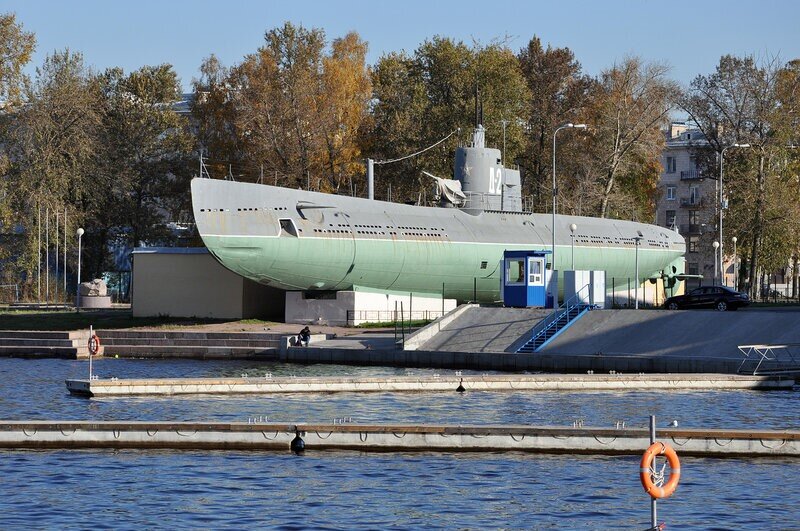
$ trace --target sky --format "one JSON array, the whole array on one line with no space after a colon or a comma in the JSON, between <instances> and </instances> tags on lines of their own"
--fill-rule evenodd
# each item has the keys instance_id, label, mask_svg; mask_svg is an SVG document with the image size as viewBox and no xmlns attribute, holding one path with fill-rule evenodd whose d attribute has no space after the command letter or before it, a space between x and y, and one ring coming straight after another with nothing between
<instances>
[{"instance_id":1,"label":"sky","mask_svg":"<svg viewBox=\"0 0 800 531\"><path fill-rule=\"evenodd\" d=\"M246 54L254 52L263 42L264 33L287 22L323 29L330 40L355 30L369 45L368 61L373 65L384 53L403 50L412 53L423 41L439 34L469 43L487 43L501 38L516 52L535 35L548 45L571 48L586 74L595 75L631 54L671 65L671 78L685 85L699 74L710 74L723 54L752 55L763 58L778 55L783 61L800 58L800 0L725 1L709 0L615 0L485 1L391 0L314 1L310 0L215 1L203 0L71 0L0 0L0 13L14 12L26 31L35 32L38 48L27 70L31 75L49 53L67 48L84 53L85 63L99 71L118 65L128 72L145 65L172 64L188 92L203 59L214 53L227 67L240 62Z\"/></svg>"}]
</instances>

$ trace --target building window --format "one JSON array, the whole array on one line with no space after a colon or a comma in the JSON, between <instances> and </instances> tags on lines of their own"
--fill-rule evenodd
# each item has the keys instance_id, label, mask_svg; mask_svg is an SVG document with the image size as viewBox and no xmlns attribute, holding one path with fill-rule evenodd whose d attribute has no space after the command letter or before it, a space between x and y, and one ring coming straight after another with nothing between
<instances>
[{"instance_id":1,"label":"building window","mask_svg":"<svg viewBox=\"0 0 800 531\"><path fill-rule=\"evenodd\" d=\"M690 187L690 202L693 206L700 203L700 197L699 188L695 185L694 185Z\"/></svg>"},{"instance_id":2,"label":"building window","mask_svg":"<svg viewBox=\"0 0 800 531\"><path fill-rule=\"evenodd\" d=\"M699 212L695 210L693 210L689 212L689 224L692 225L699 225Z\"/></svg>"},{"instance_id":3,"label":"building window","mask_svg":"<svg viewBox=\"0 0 800 531\"><path fill-rule=\"evenodd\" d=\"M697 236L690 236L688 242L688 247L687 251L693 253L699 252L698 251L699 237Z\"/></svg>"},{"instance_id":4,"label":"building window","mask_svg":"<svg viewBox=\"0 0 800 531\"><path fill-rule=\"evenodd\" d=\"M674 210L667 210L666 213L666 226L670 228L674 227L675 223L676 215L676 211Z\"/></svg>"},{"instance_id":5,"label":"building window","mask_svg":"<svg viewBox=\"0 0 800 531\"><path fill-rule=\"evenodd\" d=\"M666 199L669 200L675 200L676 198L676 186L667 186L666 189L667 194L666 195Z\"/></svg>"},{"instance_id":6,"label":"building window","mask_svg":"<svg viewBox=\"0 0 800 531\"><path fill-rule=\"evenodd\" d=\"M691 140L691 134L687 133L686 138L687 140Z\"/></svg>"},{"instance_id":7,"label":"building window","mask_svg":"<svg viewBox=\"0 0 800 531\"><path fill-rule=\"evenodd\" d=\"M699 267L697 262L687 262L687 274L692 275L698 275L699 273Z\"/></svg>"},{"instance_id":8,"label":"building window","mask_svg":"<svg viewBox=\"0 0 800 531\"><path fill-rule=\"evenodd\" d=\"M670 174L676 172L676 162L675 157L671 157L670 156L666 157L666 173Z\"/></svg>"}]
</instances>

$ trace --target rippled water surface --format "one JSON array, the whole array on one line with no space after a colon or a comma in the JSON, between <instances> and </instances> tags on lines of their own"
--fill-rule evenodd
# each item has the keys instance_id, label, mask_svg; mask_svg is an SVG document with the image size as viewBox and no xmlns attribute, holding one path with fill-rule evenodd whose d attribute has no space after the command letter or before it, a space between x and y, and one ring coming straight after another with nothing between
<instances>
[{"instance_id":1,"label":"rippled water surface","mask_svg":"<svg viewBox=\"0 0 800 531\"><path fill-rule=\"evenodd\" d=\"M303 456L269 452L92 451L0 451L0 529L37 528L251 528L255 527L364 529L423 528L646 529L650 505L638 482L638 457L553 456L515 453L489 454L310 452ZM682 427L800 429L800 392L780 392L568 393L564 392L331 394L270 396L81 399L68 396L63 379L86 376L85 361L0 359L0 418L11 420L47 419L244 421L258 415L273 421L331 421L334 417L351 416L356 422L503 423L570 425L578 417L588 426L612 426L618 419L642 427L651 413L664 422L677 419ZM660 518L671 529L798 529L800 520L800 461L788 459L703 459L684 457L680 489L674 497L660 503ZM94 372L104 377L154 377L259 375L384 374L431 373L435 371L325 366L297 366L246 362L101 360Z\"/></svg>"}]
</instances>

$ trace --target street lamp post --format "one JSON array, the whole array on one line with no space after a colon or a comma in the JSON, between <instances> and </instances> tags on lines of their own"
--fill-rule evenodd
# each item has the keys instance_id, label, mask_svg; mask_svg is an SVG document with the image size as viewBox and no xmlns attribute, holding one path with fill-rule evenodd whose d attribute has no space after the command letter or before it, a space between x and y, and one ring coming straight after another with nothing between
<instances>
[{"instance_id":1,"label":"street lamp post","mask_svg":"<svg viewBox=\"0 0 800 531\"><path fill-rule=\"evenodd\" d=\"M587 129L587 124L579 124L567 123L556 128L553 135L553 155L552 196L552 253L552 274L556 276L556 206L557 194L556 171L556 137L558 132L563 129L575 128L576 129ZM554 296L554 312L558 306L557 301L558 297L557 292Z\"/></svg>"},{"instance_id":2,"label":"street lamp post","mask_svg":"<svg viewBox=\"0 0 800 531\"><path fill-rule=\"evenodd\" d=\"M723 260L723 247L722 242L724 241L723 236L723 203L724 199L723 192L723 171L724 155L726 150L732 148L749 148L750 144L747 143L743 144L736 143L722 148L720 155L720 166L719 189L719 238L718 242L719 248L719 256L718 263L720 275L720 285L723 285L724 271L722 260ZM715 262L715 270L717 269L717 265Z\"/></svg>"},{"instance_id":3,"label":"street lamp post","mask_svg":"<svg viewBox=\"0 0 800 531\"><path fill-rule=\"evenodd\" d=\"M639 297L638 299L639 291L639 270L638 251L641 239L643 239L643 236L637 236L633 238L635 241L635 309L639 309Z\"/></svg>"},{"instance_id":4,"label":"street lamp post","mask_svg":"<svg viewBox=\"0 0 800 531\"><path fill-rule=\"evenodd\" d=\"M575 258L574 251L575 231L577 230L577 226L574 222L569 226L571 233L571 251L572 257L571 264L572 262L571 268L574 272L575 268Z\"/></svg>"},{"instance_id":5,"label":"street lamp post","mask_svg":"<svg viewBox=\"0 0 800 531\"><path fill-rule=\"evenodd\" d=\"M76 311L79 311L80 305L80 294L81 272L81 240L82 236L85 232L83 228L78 228L76 231L76 235L78 238L78 258L77 273L76 306Z\"/></svg>"},{"instance_id":6,"label":"street lamp post","mask_svg":"<svg viewBox=\"0 0 800 531\"><path fill-rule=\"evenodd\" d=\"M720 249L720 243L717 241L713 241L712 245L714 249L714 276L715 282L718 278L718 268L719 264L718 259L718 253Z\"/></svg>"},{"instance_id":7,"label":"street lamp post","mask_svg":"<svg viewBox=\"0 0 800 531\"><path fill-rule=\"evenodd\" d=\"M732 241L734 248L734 289L738 292L738 263L737 250L736 245L738 240L736 236L732 237Z\"/></svg>"}]
</instances>

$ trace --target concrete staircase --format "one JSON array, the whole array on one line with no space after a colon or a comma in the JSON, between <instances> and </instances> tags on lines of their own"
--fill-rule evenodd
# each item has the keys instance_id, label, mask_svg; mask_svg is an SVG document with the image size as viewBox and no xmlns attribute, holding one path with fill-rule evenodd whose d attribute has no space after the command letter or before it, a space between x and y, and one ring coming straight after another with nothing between
<instances>
[{"instance_id":1,"label":"concrete staircase","mask_svg":"<svg viewBox=\"0 0 800 531\"><path fill-rule=\"evenodd\" d=\"M75 359L88 357L88 331L8 331L0 330L0 356L5 357L40 358L58 358ZM99 355L103 355L103 347L101 346Z\"/></svg>"},{"instance_id":2,"label":"concrete staircase","mask_svg":"<svg viewBox=\"0 0 800 531\"><path fill-rule=\"evenodd\" d=\"M138 358L178 358L201 359L255 359L278 360L282 334L236 332L232 333L185 331L98 330L97 334L105 348L105 357Z\"/></svg>"}]
</instances>

